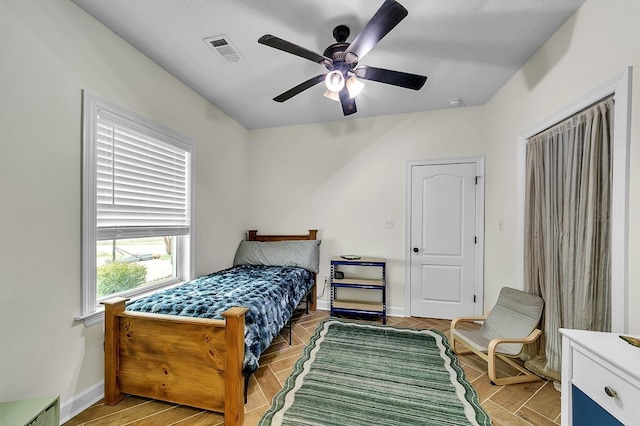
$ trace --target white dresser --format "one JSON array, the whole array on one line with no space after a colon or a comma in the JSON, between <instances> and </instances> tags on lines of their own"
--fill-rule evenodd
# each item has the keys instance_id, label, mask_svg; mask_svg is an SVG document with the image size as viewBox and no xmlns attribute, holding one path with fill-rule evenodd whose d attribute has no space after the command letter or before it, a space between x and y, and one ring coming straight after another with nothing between
<instances>
[{"instance_id":1,"label":"white dresser","mask_svg":"<svg viewBox=\"0 0 640 426\"><path fill-rule=\"evenodd\" d=\"M631 345L619 338L619 334L566 329L559 329L563 337L561 415L562 426L573 425L577 426L640 425L640 348Z\"/></svg>"}]
</instances>

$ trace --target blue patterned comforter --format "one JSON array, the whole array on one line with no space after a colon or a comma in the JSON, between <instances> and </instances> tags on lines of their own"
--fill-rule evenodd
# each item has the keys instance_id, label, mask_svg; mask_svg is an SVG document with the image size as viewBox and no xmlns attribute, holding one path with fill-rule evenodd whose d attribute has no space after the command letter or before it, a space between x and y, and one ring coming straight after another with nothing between
<instances>
[{"instance_id":1,"label":"blue patterned comforter","mask_svg":"<svg viewBox=\"0 0 640 426\"><path fill-rule=\"evenodd\" d=\"M154 313L218 319L222 319L222 313L231 307L238 306L249 308L245 318L245 354L243 372L247 376L253 373L258 367L258 359L290 317L298 304L313 285L313 274L305 269L297 267L241 265L200 277L176 287L158 292L152 295L135 301L127 306L126 310Z\"/></svg>"}]
</instances>

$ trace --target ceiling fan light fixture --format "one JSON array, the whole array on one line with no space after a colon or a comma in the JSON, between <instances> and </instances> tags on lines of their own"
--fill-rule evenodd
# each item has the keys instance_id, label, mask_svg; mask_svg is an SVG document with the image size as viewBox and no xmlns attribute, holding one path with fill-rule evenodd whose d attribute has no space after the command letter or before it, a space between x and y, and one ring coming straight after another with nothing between
<instances>
[{"instance_id":1,"label":"ceiling fan light fixture","mask_svg":"<svg viewBox=\"0 0 640 426\"><path fill-rule=\"evenodd\" d=\"M346 25L340 25L335 28L333 34L337 42L328 46L322 55L268 33L258 39L258 43L298 56L324 66L330 72L315 76L273 98L277 102L283 102L324 81L327 89L323 96L340 102L343 114L347 116L357 112L355 97L362 91L364 84L360 79L382 83L419 91L427 80L426 76L357 64L370 50L408 15L408 11L395 0L384 0L383 3L350 44L346 42L350 31Z\"/></svg>"},{"instance_id":2,"label":"ceiling fan light fixture","mask_svg":"<svg viewBox=\"0 0 640 426\"><path fill-rule=\"evenodd\" d=\"M324 93L323 95L327 98L333 101L340 102L339 96L339 92L334 92L327 89Z\"/></svg>"},{"instance_id":3,"label":"ceiling fan light fixture","mask_svg":"<svg viewBox=\"0 0 640 426\"><path fill-rule=\"evenodd\" d=\"M365 83L352 76L347 79L346 86L349 93L349 98L352 99L359 95L364 87ZM336 102L340 102L339 93L340 92L336 91L326 90L323 95L327 98Z\"/></svg>"},{"instance_id":4,"label":"ceiling fan light fixture","mask_svg":"<svg viewBox=\"0 0 640 426\"><path fill-rule=\"evenodd\" d=\"M352 76L347 80L346 85L347 88L349 93L349 97L352 99L359 95L365 86L365 83Z\"/></svg>"},{"instance_id":5,"label":"ceiling fan light fixture","mask_svg":"<svg viewBox=\"0 0 640 426\"><path fill-rule=\"evenodd\" d=\"M333 70L326 75L325 79L325 83L328 90L334 92L340 92L345 85L345 80L343 75L341 71L337 70Z\"/></svg>"}]
</instances>

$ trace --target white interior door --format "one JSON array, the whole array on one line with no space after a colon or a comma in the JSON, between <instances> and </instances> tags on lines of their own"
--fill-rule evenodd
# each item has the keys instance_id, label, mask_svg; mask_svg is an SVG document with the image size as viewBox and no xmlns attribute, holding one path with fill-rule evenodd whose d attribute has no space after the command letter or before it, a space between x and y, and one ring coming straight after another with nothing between
<instances>
[{"instance_id":1,"label":"white interior door","mask_svg":"<svg viewBox=\"0 0 640 426\"><path fill-rule=\"evenodd\" d=\"M477 243L476 220L476 162L463 163L420 165L411 167L410 270L410 310L412 316L443 318L449 319L460 316L473 316L476 299L476 247Z\"/></svg>"}]
</instances>

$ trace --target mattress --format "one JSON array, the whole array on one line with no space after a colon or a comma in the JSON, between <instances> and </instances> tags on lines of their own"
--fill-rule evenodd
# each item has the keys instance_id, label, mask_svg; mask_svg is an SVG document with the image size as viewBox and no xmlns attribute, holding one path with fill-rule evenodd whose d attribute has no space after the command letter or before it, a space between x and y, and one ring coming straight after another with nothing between
<instances>
[{"instance_id":1,"label":"mattress","mask_svg":"<svg viewBox=\"0 0 640 426\"><path fill-rule=\"evenodd\" d=\"M301 267L250 265L240 265L194 279L178 286L155 293L147 297L136 300L127 306L126 310L152 313L216 319L222 319L222 313L233 306L246 307L248 311L245 316L245 354L243 370L246 377L258 369L260 356L291 317L292 313L303 298L314 285L314 274Z\"/></svg>"}]
</instances>

